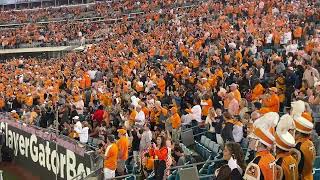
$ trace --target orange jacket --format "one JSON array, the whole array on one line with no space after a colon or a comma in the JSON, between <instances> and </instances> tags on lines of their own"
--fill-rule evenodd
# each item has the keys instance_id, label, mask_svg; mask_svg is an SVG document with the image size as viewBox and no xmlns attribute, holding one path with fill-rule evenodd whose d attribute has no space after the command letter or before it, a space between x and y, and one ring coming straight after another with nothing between
<instances>
[{"instance_id":1,"label":"orange jacket","mask_svg":"<svg viewBox=\"0 0 320 180\"><path fill-rule=\"evenodd\" d=\"M180 128L181 124L181 119L178 113L175 113L170 119L172 124L172 128L175 129L176 129Z\"/></svg>"},{"instance_id":2,"label":"orange jacket","mask_svg":"<svg viewBox=\"0 0 320 180\"><path fill-rule=\"evenodd\" d=\"M274 180L274 171L272 167L270 167L270 163L271 165L275 160L274 156L268 151L267 150L263 151L257 152L256 157L253 161L253 163L258 165L260 169L261 173L261 177L262 176L265 178L263 179Z\"/></svg>"},{"instance_id":3,"label":"orange jacket","mask_svg":"<svg viewBox=\"0 0 320 180\"><path fill-rule=\"evenodd\" d=\"M290 152L286 152L284 153L278 153L276 157L277 161L276 160L276 164L280 166L283 172L283 180L289 180L298 179L298 164L295 158L291 156Z\"/></svg>"},{"instance_id":4,"label":"orange jacket","mask_svg":"<svg viewBox=\"0 0 320 180\"><path fill-rule=\"evenodd\" d=\"M262 113L275 112L279 112L280 104L280 100L278 95L274 94L272 95L270 96L272 97L263 100L263 104L264 108L260 109L262 110Z\"/></svg>"},{"instance_id":5,"label":"orange jacket","mask_svg":"<svg viewBox=\"0 0 320 180\"><path fill-rule=\"evenodd\" d=\"M114 142L109 149L108 152L105 153L104 162L104 168L107 168L111 170L116 170L117 166L118 149L117 145Z\"/></svg>"},{"instance_id":6,"label":"orange jacket","mask_svg":"<svg viewBox=\"0 0 320 180\"><path fill-rule=\"evenodd\" d=\"M209 112L209 110L213 105L213 103L211 99L210 99L203 101L209 105L203 105L202 108L202 114L203 116L207 116Z\"/></svg>"},{"instance_id":7,"label":"orange jacket","mask_svg":"<svg viewBox=\"0 0 320 180\"><path fill-rule=\"evenodd\" d=\"M296 38L301 38L303 30L302 27L299 26L297 27L296 28L293 32L293 36Z\"/></svg>"},{"instance_id":8,"label":"orange jacket","mask_svg":"<svg viewBox=\"0 0 320 180\"><path fill-rule=\"evenodd\" d=\"M241 99L241 92L240 94L239 90L236 90L232 92L235 98L239 103Z\"/></svg>"},{"instance_id":9,"label":"orange jacket","mask_svg":"<svg viewBox=\"0 0 320 180\"><path fill-rule=\"evenodd\" d=\"M130 113L129 118L129 120L130 124L134 124L135 122L135 118L138 113L136 110L134 110Z\"/></svg>"},{"instance_id":10,"label":"orange jacket","mask_svg":"<svg viewBox=\"0 0 320 180\"><path fill-rule=\"evenodd\" d=\"M263 86L259 83L259 84L256 85L252 91L252 98L253 102L254 100L258 100L261 95L263 94L264 90Z\"/></svg>"},{"instance_id":11,"label":"orange jacket","mask_svg":"<svg viewBox=\"0 0 320 180\"><path fill-rule=\"evenodd\" d=\"M158 81L157 84L158 88L159 88L161 93L165 93L165 91L166 83L164 79L162 79Z\"/></svg>"},{"instance_id":12,"label":"orange jacket","mask_svg":"<svg viewBox=\"0 0 320 180\"><path fill-rule=\"evenodd\" d=\"M297 140L296 147L295 147L301 154L301 158L299 164L299 173L301 177L302 180L313 180L313 176L312 172L313 166L313 161L314 163L316 153L315 152L315 148L313 142L308 138L301 138Z\"/></svg>"},{"instance_id":13,"label":"orange jacket","mask_svg":"<svg viewBox=\"0 0 320 180\"><path fill-rule=\"evenodd\" d=\"M25 100L25 104L29 107L31 107L33 104L33 98L31 95L29 98L28 96Z\"/></svg>"},{"instance_id":14,"label":"orange jacket","mask_svg":"<svg viewBox=\"0 0 320 180\"><path fill-rule=\"evenodd\" d=\"M0 109L4 108L5 106L5 100L4 99L0 97Z\"/></svg>"},{"instance_id":15,"label":"orange jacket","mask_svg":"<svg viewBox=\"0 0 320 180\"><path fill-rule=\"evenodd\" d=\"M118 159L124 160L127 160L128 158L129 145L129 141L127 137L124 136L120 138L117 142L118 149L119 151L118 156L119 154Z\"/></svg>"}]
</instances>

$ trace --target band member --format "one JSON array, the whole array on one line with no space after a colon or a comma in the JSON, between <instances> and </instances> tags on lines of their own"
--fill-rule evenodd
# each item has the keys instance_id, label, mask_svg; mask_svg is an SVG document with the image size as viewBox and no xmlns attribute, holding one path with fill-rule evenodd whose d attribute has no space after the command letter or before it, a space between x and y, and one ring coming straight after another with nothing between
<instances>
[{"instance_id":1,"label":"band member","mask_svg":"<svg viewBox=\"0 0 320 180\"><path fill-rule=\"evenodd\" d=\"M313 127L313 123L301 116L302 117L294 118L294 122L296 127L296 131L295 136L296 144L295 148L297 151L299 155L298 156L298 163L299 161L298 167L298 171L301 179L304 180L313 180L313 176L312 172L313 166L313 161L314 163L316 153L315 152L315 148L313 143L310 139L310 135L312 131Z\"/></svg>"},{"instance_id":2,"label":"band member","mask_svg":"<svg viewBox=\"0 0 320 180\"><path fill-rule=\"evenodd\" d=\"M298 163L297 161L291 153L291 149L295 146L295 141L294 136L288 131L291 129L295 129L293 119L290 115L286 114L281 117L276 129L275 137L276 145L276 154L277 176L277 180L298 180Z\"/></svg>"},{"instance_id":3,"label":"band member","mask_svg":"<svg viewBox=\"0 0 320 180\"><path fill-rule=\"evenodd\" d=\"M274 133L274 129L279 119L279 115L274 112L269 112L260 118L255 121L253 133L250 136L249 148L255 150L256 154L255 158L249 163L245 172L244 179L247 180L275 180L276 174L275 157L271 154L270 150L271 150L273 146L273 142L275 141Z\"/></svg>"},{"instance_id":4,"label":"band member","mask_svg":"<svg viewBox=\"0 0 320 180\"><path fill-rule=\"evenodd\" d=\"M315 148L313 143L310 139L310 135L312 131L313 127L312 118L310 114L306 112L305 111L305 104L303 101L299 100L299 101L292 102L291 107L291 115L294 121L296 133L295 134L296 145L292 152L294 152L294 156L297 160L298 164L298 167L299 179L306 180L313 180L312 167L313 169L313 162L315 158Z\"/></svg>"}]
</instances>

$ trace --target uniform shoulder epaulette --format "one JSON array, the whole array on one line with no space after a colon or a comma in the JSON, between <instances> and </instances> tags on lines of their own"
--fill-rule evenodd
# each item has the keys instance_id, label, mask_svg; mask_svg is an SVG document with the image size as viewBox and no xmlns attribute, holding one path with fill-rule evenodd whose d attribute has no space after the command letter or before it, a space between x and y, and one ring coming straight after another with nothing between
<instances>
[{"instance_id":1,"label":"uniform shoulder epaulette","mask_svg":"<svg viewBox=\"0 0 320 180\"><path fill-rule=\"evenodd\" d=\"M301 158L301 153L298 149L294 148L293 147L290 151L291 156L295 159L296 159L297 162L300 162Z\"/></svg>"},{"instance_id":2,"label":"uniform shoulder epaulette","mask_svg":"<svg viewBox=\"0 0 320 180\"><path fill-rule=\"evenodd\" d=\"M258 165L258 164L251 162L250 162L247 167L243 178L245 180L260 180L261 173L260 168Z\"/></svg>"}]
</instances>

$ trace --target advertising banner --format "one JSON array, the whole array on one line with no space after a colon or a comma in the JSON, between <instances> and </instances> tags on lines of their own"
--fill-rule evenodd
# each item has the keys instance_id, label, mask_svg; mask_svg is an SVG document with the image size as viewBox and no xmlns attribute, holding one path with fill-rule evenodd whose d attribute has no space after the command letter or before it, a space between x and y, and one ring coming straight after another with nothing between
<instances>
[{"instance_id":1,"label":"advertising banner","mask_svg":"<svg viewBox=\"0 0 320 180\"><path fill-rule=\"evenodd\" d=\"M14 151L14 162L32 173L34 175L46 180L50 180L59 179L66 179L68 180L80 174L88 175L91 171L91 159L90 155L86 154L84 148L82 148L77 145L70 145L70 142L64 141L53 133L47 132L43 132L33 127L27 126L17 122L12 121L2 117L0 117L0 130L5 136L5 145Z\"/></svg>"}]
</instances>

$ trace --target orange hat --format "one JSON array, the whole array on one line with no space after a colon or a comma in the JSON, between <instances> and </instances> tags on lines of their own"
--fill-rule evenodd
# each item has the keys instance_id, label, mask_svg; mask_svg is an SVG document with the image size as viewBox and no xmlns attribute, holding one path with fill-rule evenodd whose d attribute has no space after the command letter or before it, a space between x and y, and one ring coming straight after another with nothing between
<instances>
[{"instance_id":1,"label":"orange hat","mask_svg":"<svg viewBox=\"0 0 320 180\"><path fill-rule=\"evenodd\" d=\"M308 112L303 112L301 115L301 116L311 122L312 122L312 117L310 113Z\"/></svg>"},{"instance_id":2,"label":"orange hat","mask_svg":"<svg viewBox=\"0 0 320 180\"><path fill-rule=\"evenodd\" d=\"M261 142L262 143L268 147L272 147L273 142L275 139L274 137L269 130L264 129L260 128L255 128L253 132L253 133Z\"/></svg>"},{"instance_id":3,"label":"orange hat","mask_svg":"<svg viewBox=\"0 0 320 180\"><path fill-rule=\"evenodd\" d=\"M276 129L275 138L276 146L283 150L288 151L293 147L295 146L295 140L293 136L289 132L290 129L295 129L293 119L289 114L286 114L281 117Z\"/></svg>"},{"instance_id":4,"label":"orange hat","mask_svg":"<svg viewBox=\"0 0 320 180\"><path fill-rule=\"evenodd\" d=\"M295 127L296 125L296 130L302 133L306 134L310 134L312 132L313 128L313 123L308 120L305 118L301 116L299 117L294 119Z\"/></svg>"},{"instance_id":5,"label":"orange hat","mask_svg":"<svg viewBox=\"0 0 320 180\"><path fill-rule=\"evenodd\" d=\"M119 129L116 131L122 135L124 135L128 132L124 129Z\"/></svg>"},{"instance_id":6,"label":"orange hat","mask_svg":"<svg viewBox=\"0 0 320 180\"><path fill-rule=\"evenodd\" d=\"M255 121L253 125L255 129L254 128L253 134L253 138L258 138L260 142L268 147L272 147L273 143L275 139L274 134L274 128L277 124L279 119L279 115L277 113L273 112L268 112L270 113L267 113Z\"/></svg>"}]
</instances>

